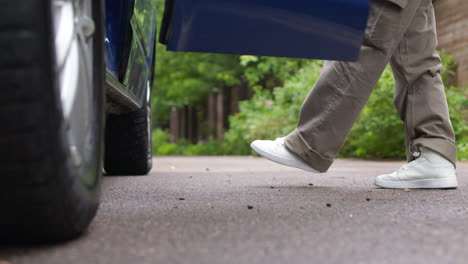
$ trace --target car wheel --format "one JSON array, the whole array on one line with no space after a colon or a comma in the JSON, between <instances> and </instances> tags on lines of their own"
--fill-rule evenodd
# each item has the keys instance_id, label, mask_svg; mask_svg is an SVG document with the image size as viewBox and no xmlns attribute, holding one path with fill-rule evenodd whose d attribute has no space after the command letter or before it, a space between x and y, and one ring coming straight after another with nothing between
<instances>
[{"instance_id":1,"label":"car wheel","mask_svg":"<svg viewBox=\"0 0 468 264\"><path fill-rule=\"evenodd\" d=\"M151 135L151 110L149 103L141 109L130 113L119 115L109 114L106 122L105 149L104 168L107 175L111 176L120 175L145 175L151 170L152 166Z\"/></svg>"},{"instance_id":2,"label":"car wheel","mask_svg":"<svg viewBox=\"0 0 468 264\"><path fill-rule=\"evenodd\" d=\"M18 1L0 0L2 7L0 11L0 74L3 87L0 99L0 167L2 175L0 190L0 240L28 242L58 241L76 237L85 230L94 216L98 207L101 170L104 103L103 4L101 0L26 0Z\"/></svg>"}]
</instances>

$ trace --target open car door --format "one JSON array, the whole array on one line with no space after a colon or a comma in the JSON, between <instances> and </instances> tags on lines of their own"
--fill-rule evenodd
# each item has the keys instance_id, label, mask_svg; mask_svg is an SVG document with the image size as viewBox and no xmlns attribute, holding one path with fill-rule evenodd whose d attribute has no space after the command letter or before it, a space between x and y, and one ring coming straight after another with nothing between
<instances>
[{"instance_id":1,"label":"open car door","mask_svg":"<svg viewBox=\"0 0 468 264\"><path fill-rule=\"evenodd\" d=\"M256 55L335 60L356 60L359 55L359 51L363 38L368 16L369 8L369 0L166 0L166 7L160 37L160 41L171 51L184 51Z\"/></svg>"}]
</instances>

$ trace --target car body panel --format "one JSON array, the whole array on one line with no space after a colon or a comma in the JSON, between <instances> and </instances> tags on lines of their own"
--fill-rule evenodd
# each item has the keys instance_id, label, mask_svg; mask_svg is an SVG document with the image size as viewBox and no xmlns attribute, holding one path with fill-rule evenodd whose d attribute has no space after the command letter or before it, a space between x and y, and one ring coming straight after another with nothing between
<instances>
[{"instance_id":1,"label":"car body panel","mask_svg":"<svg viewBox=\"0 0 468 264\"><path fill-rule=\"evenodd\" d=\"M367 21L369 6L368 0L238 0L166 0L166 7L169 11L165 13L162 32L160 39L172 51L188 51L218 53L242 54L336 60L357 60Z\"/></svg>"},{"instance_id":2,"label":"car body panel","mask_svg":"<svg viewBox=\"0 0 468 264\"><path fill-rule=\"evenodd\" d=\"M131 38L125 39L125 36L128 32L130 25L128 24L133 14L133 6L131 6L132 1L122 0L105 0L106 24L105 22L106 34L105 38L106 58L106 70L119 79L119 72L124 55L123 50L131 44Z\"/></svg>"},{"instance_id":3,"label":"car body panel","mask_svg":"<svg viewBox=\"0 0 468 264\"><path fill-rule=\"evenodd\" d=\"M156 29L156 8L152 0L106 0L106 35L105 39L106 55L106 75L109 99L116 104L120 105L129 110L134 110L142 107L147 103L149 84L152 77L153 63Z\"/></svg>"}]
</instances>

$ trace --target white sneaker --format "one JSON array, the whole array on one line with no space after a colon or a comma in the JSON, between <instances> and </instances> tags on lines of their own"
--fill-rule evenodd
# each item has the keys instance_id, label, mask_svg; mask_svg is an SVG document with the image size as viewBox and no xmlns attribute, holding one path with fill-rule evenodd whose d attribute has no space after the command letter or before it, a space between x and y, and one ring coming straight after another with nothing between
<instances>
[{"instance_id":1,"label":"white sneaker","mask_svg":"<svg viewBox=\"0 0 468 264\"><path fill-rule=\"evenodd\" d=\"M275 140L256 140L251 143L251 148L260 155L270 160L278 163L284 165L293 167L312 172L319 173L319 171L307 164L294 154L289 151L286 147L284 143L284 138L278 138Z\"/></svg>"},{"instance_id":2,"label":"white sneaker","mask_svg":"<svg viewBox=\"0 0 468 264\"><path fill-rule=\"evenodd\" d=\"M375 185L383 188L406 189L429 188L444 189L453 188L457 188L458 185L454 165L449 161L437 153L426 148L421 148L421 153L415 153L415 156L419 156L418 158L407 164L391 174L383 175L378 176L375 181Z\"/></svg>"}]
</instances>

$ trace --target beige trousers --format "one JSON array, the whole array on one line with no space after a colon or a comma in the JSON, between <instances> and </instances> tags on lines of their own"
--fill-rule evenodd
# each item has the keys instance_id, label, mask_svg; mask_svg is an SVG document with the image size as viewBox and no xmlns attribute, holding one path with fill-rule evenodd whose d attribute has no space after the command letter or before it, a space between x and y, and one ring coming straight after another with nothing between
<instances>
[{"instance_id":1,"label":"beige trousers","mask_svg":"<svg viewBox=\"0 0 468 264\"><path fill-rule=\"evenodd\" d=\"M346 139L348 134L370 95L387 64L390 63L396 80L394 102L400 116L406 126L406 139L407 161L413 160L422 145L439 153L455 164L457 159L457 153L453 128L449 116L448 106L440 73L442 67L440 58L436 51L437 42L435 18L432 0L410 0L404 5L397 5L395 0L371 0L371 9L365 36L358 62L344 62L332 61L325 64L319 79L303 104L297 129L285 138L286 147L313 167L322 172L327 171Z\"/></svg>"}]
</instances>

